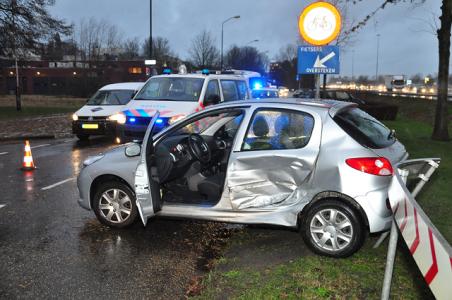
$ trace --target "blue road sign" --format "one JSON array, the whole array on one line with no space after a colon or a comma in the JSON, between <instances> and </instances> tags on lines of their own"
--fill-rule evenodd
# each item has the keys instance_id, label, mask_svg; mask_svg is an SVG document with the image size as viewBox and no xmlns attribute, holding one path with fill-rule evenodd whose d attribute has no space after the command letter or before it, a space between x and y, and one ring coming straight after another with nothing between
<instances>
[{"instance_id":1,"label":"blue road sign","mask_svg":"<svg viewBox=\"0 0 452 300\"><path fill-rule=\"evenodd\" d=\"M340 70L339 53L339 46L300 46L298 49L298 74L339 74Z\"/></svg>"}]
</instances>

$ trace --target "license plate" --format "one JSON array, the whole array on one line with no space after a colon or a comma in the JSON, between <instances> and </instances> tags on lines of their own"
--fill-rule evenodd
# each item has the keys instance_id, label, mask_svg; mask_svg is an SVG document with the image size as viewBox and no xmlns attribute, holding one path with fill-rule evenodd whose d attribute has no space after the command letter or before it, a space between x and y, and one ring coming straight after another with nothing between
<instances>
[{"instance_id":1,"label":"license plate","mask_svg":"<svg viewBox=\"0 0 452 300\"><path fill-rule=\"evenodd\" d=\"M85 129L98 129L99 127L99 125L97 124L82 124L82 128Z\"/></svg>"}]
</instances>

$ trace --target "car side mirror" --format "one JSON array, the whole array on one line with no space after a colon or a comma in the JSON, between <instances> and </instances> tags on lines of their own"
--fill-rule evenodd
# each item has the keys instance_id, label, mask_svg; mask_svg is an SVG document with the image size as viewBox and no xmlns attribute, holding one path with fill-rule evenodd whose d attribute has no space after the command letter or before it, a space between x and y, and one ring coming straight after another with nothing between
<instances>
[{"instance_id":1,"label":"car side mirror","mask_svg":"<svg viewBox=\"0 0 452 300\"><path fill-rule=\"evenodd\" d=\"M133 143L129 145L125 148L125 155L128 157L135 157L140 155L141 153L141 145L140 145L136 143Z\"/></svg>"},{"instance_id":2,"label":"car side mirror","mask_svg":"<svg viewBox=\"0 0 452 300\"><path fill-rule=\"evenodd\" d=\"M221 101L221 100L220 96L215 94L210 94L204 101L204 106L207 106L219 104Z\"/></svg>"}]
</instances>

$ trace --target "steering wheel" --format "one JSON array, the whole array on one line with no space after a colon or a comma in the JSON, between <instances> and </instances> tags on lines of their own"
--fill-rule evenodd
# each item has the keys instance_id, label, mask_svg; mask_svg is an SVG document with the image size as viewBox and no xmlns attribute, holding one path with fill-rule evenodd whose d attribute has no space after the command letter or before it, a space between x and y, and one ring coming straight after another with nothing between
<instances>
[{"instance_id":1,"label":"steering wheel","mask_svg":"<svg viewBox=\"0 0 452 300\"><path fill-rule=\"evenodd\" d=\"M190 134L188 138L188 145L192 153L198 161L205 164L210 162L211 158L211 151L208 145L202 137L198 134Z\"/></svg>"}]
</instances>

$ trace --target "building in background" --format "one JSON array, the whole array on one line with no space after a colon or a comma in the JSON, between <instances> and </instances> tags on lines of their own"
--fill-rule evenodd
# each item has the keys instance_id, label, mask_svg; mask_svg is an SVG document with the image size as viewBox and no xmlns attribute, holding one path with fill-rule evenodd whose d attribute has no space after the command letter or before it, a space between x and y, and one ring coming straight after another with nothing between
<instances>
[{"instance_id":1,"label":"building in background","mask_svg":"<svg viewBox=\"0 0 452 300\"><path fill-rule=\"evenodd\" d=\"M81 61L19 61L19 72L21 92L23 94L62 95L68 95L82 97L87 97L101 87L107 84L121 82L130 82L145 81L154 72L159 72L150 69L149 66L145 66L143 60L127 61L110 61L106 60L93 62ZM0 61L0 94L14 94L15 90L16 80L14 61L4 59Z\"/></svg>"}]
</instances>

